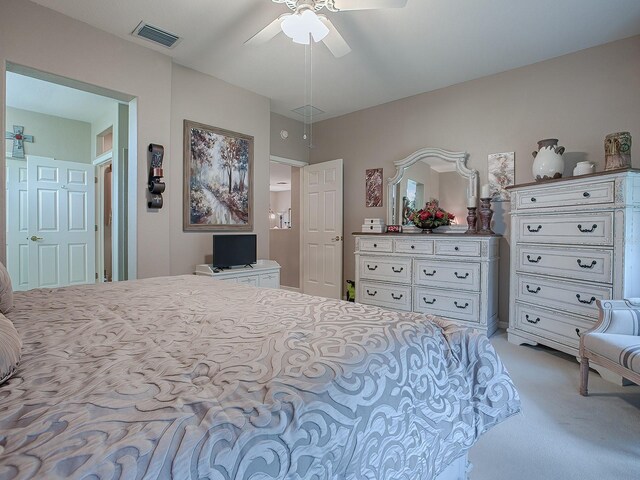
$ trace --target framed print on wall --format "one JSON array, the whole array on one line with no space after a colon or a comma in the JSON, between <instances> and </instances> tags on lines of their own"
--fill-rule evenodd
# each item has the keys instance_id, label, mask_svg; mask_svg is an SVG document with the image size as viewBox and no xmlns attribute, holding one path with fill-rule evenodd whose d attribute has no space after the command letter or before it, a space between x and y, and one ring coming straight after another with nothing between
<instances>
[{"instance_id":1,"label":"framed print on wall","mask_svg":"<svg viewBox=\"0 0 640 480\"><path fill-rule=\"evenodd\" d=\"M504 188L515 184L515 152L505 152L505 153L488 154L488 181L490 188L492 201L510 201L510 192Z\"/></svg>"},{"instance_id":2,"label":"framed print on wall","mask_svg":"<svg viewBox=\"0 0 640 480\"><path fill-rule=\"evenodd\" d=\"M366 169L365 179L366 191L366 196L365 201L366 207L383 207L383 168L377 168L375 169Z\"/></svg>"},{"instance_id":3,"label":"framed print on wall","mask_svg":"<svg viewBox=\"0 0 640 480\"><path fill-rule=\"evenodd\" d=\"M190 121L184 119L184 178L183 227L184 231L252 230L253 217L252 206L254 137Z\"/></svg>"}]
</instances>

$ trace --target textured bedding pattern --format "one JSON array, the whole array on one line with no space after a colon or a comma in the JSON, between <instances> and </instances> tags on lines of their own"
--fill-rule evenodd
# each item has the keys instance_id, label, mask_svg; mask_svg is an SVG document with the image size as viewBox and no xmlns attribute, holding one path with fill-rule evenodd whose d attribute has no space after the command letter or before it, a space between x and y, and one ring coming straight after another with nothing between
<instances>
[{"instance_id":1,"label":"textured bedding pattern","mask_svg":"<svg viewBox=\"0 0 640 480\"><path fill-rule=\"evenodd\" d=\"M16 375L0 388L0 479L69 477L74 478L276 479L430 479L467 450L482 432L520 410L519 397L505 369L486 337L419 314L393 312L373 307L307 296L282 290L260 289L193 276L180 276L101 285L16 293L15 308L9 315L23 338L23 358Z\"/></svg>"}]
</instances>

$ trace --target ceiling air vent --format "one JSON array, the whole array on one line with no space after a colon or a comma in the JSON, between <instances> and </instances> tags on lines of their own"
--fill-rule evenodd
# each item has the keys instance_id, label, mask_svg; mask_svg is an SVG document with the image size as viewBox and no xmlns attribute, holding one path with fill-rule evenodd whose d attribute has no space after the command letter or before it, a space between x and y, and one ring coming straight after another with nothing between
<instances>
[{"instance_id":1,"label":"ceiling air vent","mask_svg":"<svg viewBox=\"0 0 640 480\"><path fill-rule=\"evenodd\" d=\"M144 22L143 20L135 29L132 33L132 35L143 38L168 48L172 48L180 41L180 37L176 35Z\"/></svg>"},{"instance_id":2,"label":"ceiling air vent","mask_svg":"<svg viewBox=\"0 0 640 480\"><path fill-rule=\"evenodd\" d=\"M291 110L291 111L300 115L306 118L319 115L326 113L324 111L312 105L307 104L301 107Z\"/></svg>"}]
</instances>

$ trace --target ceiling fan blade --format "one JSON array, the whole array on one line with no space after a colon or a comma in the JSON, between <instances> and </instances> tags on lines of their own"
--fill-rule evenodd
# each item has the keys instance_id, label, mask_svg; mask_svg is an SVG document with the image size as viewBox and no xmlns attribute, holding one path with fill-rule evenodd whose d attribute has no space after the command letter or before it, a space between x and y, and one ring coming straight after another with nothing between
<instances>
[{"instance_id":1,"label":"ceiling fan blade","mask_svg":"<svg viewBox=\"0 0 640 480\"><path fill-rule=\"evenodd\" d=\"M402 8L406 6L408 0L334 0L334 8L339 11L358 10L393 8Z\"/></svg>"},{"instance_id":2,"label":"ceiling fan blade","mask_svg":"<svg viewBox=\"0 0 640 480\"><path fill-rule=\"evenodd\" d=\"M249 39L243 44L248 45L261 45L267 42L273 38L278 34L282 32L281 25L283 18L291 14L283 14L268 25L263 29Z\"/></svg>"},{"instance_id":3,"label":"ceiling fan blade","mask_svg":"<svg viewBox=\"0 0 640 480\"><path fill-rule=\"evenodd\" d=\"M347 43L330 20L323 15L318 15L318 18L329 28L329 32L322 41L336 58L339 58L344 56L351 52L351 49Z\"/></svg>"}]
</instances>

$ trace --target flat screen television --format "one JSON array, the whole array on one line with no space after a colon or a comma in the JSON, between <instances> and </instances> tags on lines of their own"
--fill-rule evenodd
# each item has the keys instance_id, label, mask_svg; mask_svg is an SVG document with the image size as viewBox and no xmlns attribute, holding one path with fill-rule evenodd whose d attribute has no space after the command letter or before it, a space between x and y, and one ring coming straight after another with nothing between
<instances>
[{"instance_id":1,"label":"flat screen television","mask_svg":"<svg viewBox=\"0 0 640 480\"><path fill-rule=\"evenodd\" d=\"M255 234L232 234L230 235L213 235L213 267L218 268L228 268L249 265L256 263L257 237Z\"/></svg>"}]
</instances>

